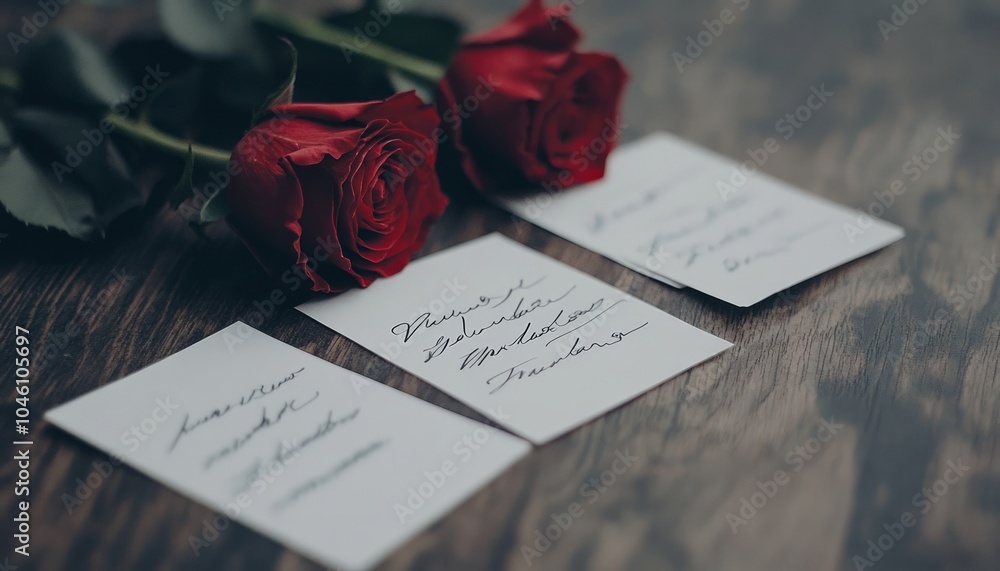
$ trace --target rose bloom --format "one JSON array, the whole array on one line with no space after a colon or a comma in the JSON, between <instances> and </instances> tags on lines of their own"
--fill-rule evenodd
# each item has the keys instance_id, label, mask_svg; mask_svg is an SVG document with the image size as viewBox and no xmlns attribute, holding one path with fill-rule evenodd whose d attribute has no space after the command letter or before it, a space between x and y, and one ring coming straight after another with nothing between
<instances>
[{"instance_id":1,"label":"rose bloom","mask_svg":"<svg viewBox=\"0 0 1000 571\"><path fill-rule=\"evenodd\" d=\"M226 191L232 210L228 222L268 273L287 282L292 273L307 279L313 291L330 293L370 285L375 279L398 273L424 244L431 224L441 216L448 202L441 190L435 170L437 145L431 137L440 123L433 106L426 105L411 91L381 101L339 104L287 104L270 108L268 117L246 134L232 154L234 176Z\"/></svg>"},{"instance_id":2,"label":"rose bloom","mask_svg":"<svg viewBox=\"0 0 1000 571\"><path fill-rule=\"evenodd\" d=\"M530 0L513 17L496 28L463 41L439 87L438 107L452 147L468 180L480 191L493 192L541 185L550 190L603 178L606 161L620 134L618 117L627 73L615 56L574 51L581 35L559 10L545 8L541 0Z\"/></svg>"}]
</instances>

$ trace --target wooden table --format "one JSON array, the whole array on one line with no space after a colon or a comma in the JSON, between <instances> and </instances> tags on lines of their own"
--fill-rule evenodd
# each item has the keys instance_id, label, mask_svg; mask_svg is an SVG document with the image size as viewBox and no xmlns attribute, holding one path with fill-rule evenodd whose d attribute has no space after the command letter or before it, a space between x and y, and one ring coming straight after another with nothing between
<instances>
[{"instance_id":1,"label":"wooden table","mask_svg":"<svg viewBox=\"0 0 1000 571\"><path fill-rule=\"evenodd\" d=\"M532 563L532 569L848 570L890 529L904 531L875 563L876 569L1000 569L1000 303L996 265L1000 219L1000 112L1000 10L988 2L896 2L915 12L885 40L878 20L891 21L892 3L771 0L692 2L653 0L579 1L573 17L588 34L588 46L617 52L631 69L626 138L665 128L736 159L776 134L776 122L806 103L812 87L833 91L762 169L811 192L866 210L900 178L907 186L881 216L907 228L905 240L744 310L695 292L671 289L488 206L455 204L434 231L424 254L497 230L736 344L732 350L536 451L385 561L384 569L527 569L522 549L574 502L583 502L585 513ZM0 320L4 355L11 356L15 324L29 328L35 348L53 354L35 370L32 388L32 561L35 569L318 569L317 565L242 527L228 529L196 558L187 542L214 513L126 467L116 467L71 514L63 502L106 456L40 421L46 410L147 366L254 312L254 303L273 288L240 244L223 229L210 243L198 239L166 209L128 239L87 250L42 255L16 240L0 246ZM287 343L451 410L483 420L469 408L284 305L260 329ZM478 30L515 8L515 0L415 2L452 10ZM736 19L680 71L673 58L727 7ZM619 451L639 458L591 503L580 487L610 467ZM912 156L933 147L940 128L961 136L914 180ZM14 462L0 466L0 510L5 520L14 510ZM7 451L13 415L12 365L3 369L3 449ZM98 29L103 20L81 6L65 17ZM11 553L11 539L5 531L1 558ZM916 526L895 527L909 511ZM777 470L788 477L771 486Z\"/></svg>"}]
</instances>

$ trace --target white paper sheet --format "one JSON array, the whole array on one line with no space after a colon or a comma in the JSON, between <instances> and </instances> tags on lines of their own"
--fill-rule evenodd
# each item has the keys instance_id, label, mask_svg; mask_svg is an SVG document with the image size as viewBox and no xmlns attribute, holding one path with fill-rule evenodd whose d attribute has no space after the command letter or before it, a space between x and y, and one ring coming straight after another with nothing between
<instances>
[{"instance_id":1,"label":"white paper sheet","mask_svg":"<svg viewBox=\"0 0 1000 571\"><path fill-rule=\"evenodd\" d=\"M530 444L499 430L455 414L338 367L238 323L158 363L46 413L47 420L223 515L206 524L222 535L234 519L326 565L347 569L367 569L481 488L530 450ZM194 551L214 549L212 532L202 526L182 531Z\"/></svg>"},{"instance_id":2,"label":"white paper sheet","mask_svg":"<svg viewBox=\"0 0 1000 571\"><path fill-rule=\"evenodd\" d=\"M672 285L682 284L737 306L749 306L807 279L879 249L904 237L904 229L801 191L759 171L757 163L748 155L747 163L738 163L668 134L655 134L619 149L611 156L606 179L553 195L541 194L515 199L497 200L500 205L522 218L644 274ZM769 152L764 147L754 150L764 165Z\"/></svg>"},{"instance_id":3,"label":"white paper sheet","mask_svg":"<svg viewBox=\"0 0 1000 571\"><path fill-rule=\"evenodd\" d=\"M685 323L590 276L562 264L495 233L415 261L399 275L378 281L369 288L303 304L298 309L483 413L502 409L506 414L496 422L540 445L626 402L695 365L729 348L731 344Z\"/></svg>"}]
</instances>

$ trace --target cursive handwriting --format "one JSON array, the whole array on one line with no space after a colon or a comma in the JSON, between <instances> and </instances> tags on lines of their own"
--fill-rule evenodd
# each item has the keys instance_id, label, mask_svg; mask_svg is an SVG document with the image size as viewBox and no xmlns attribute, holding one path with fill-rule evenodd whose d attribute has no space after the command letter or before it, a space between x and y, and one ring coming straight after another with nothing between
<instances>
[{"instance_id":1,"label":"cursive handwriting","mask_svg":"<svg viewBox=\"0 0 1000 571\"><path fill-rule=\"evenodd\" d=\"M461 317L478 309L488 306L491 302L491 298L485 296L481 296L476 304L463 310L453 310L436 318L432 318L430 312L425 312L420 314L415 318L409 322L402 322L393 326L390 330L393 335L402 335L404 343L409 341L422 328L429 329L456 317Z\"/></svg>"},{"instance_id":2,"label":"cursive handwriting","mask_svg":"<svg viewBox=\"0 0 1000 571\"><path fill-rule=\"evenodd\" d=\"M522 331L511 342L495 347L488 345L475 348L463 357L458 370L482 366L487 360L500 354L516 346L525 345L542 338L567 326L574 323L580 318L589 314L604 305L604 299L600 298L587 308L578 310L565 315L565 310L561 310L549 324L536 331L532 331L532 322L528 323ZM593 322L625 300L619 300L593 317L546 343L546 348L553 342Z\"/></svg>"},{"instance_id":3,"label":"cursive handwriting","mask_svg":"<svg viewBox=\"0 0 1000 571\"><path fill-rule=\"evenodd\" d=\"M726 258L723 262L725 269L731 273L758 260L787 252L790 246L799 240L824 228L828 224L825 222L817 224L814 223L800 230L785 236L774 239L779 245L768 248L764 248L752 254L743 256L731 257Z\"/></svg>"},{"instance_id":4,"label":"cursive handwriting","mask_svg":"<svg viewBox=\"0 0 1000 571\"><path fill-rule=\"evenodd\" d=\"M615 302L590 319L574 328L566 332L547 342L545 346L547 347L552 343L563 337L580 329L588 325L594 321L602 317L606 313L612 310L620 304L627 301L623 299ZM591 310L595 309L599 306L592 306ZM569 321L572 322L576 319L574 318ZM603 298L599 301L603 302Z\"/></svg>"},{"instance_id":5,"label":"cursive handwriting","mask_svg":"<svg viewBox=\"0 0 1000 571\"><path fill-rule=\"evenodd\" d=\"M687 168L679 173L675 173L668 182L662 182L640 193L637 198L618 207L613 209L609 213L601 212L595 213L587 229L592 233L599 233L609 224L634 213L645 210L658 201L661 196L679 188L681 183L698 173L701 169Z\"/></svg>"},{"instance_id":6,"label":"cursive handwriting","mask_svg":"<svg viewBox=\"0 0 1000 571\"><path fill-rule=\"evenodd\" d=\"M528 378L539 375L544 372L550 370L569 359L575 357L592 350L606 348L620 343L629 335L645 327L648 321L628 331L615 331L610 336L613 341L599 342L593 342L582 346L582 338L578 336L567 353L548 364L540 367L527 369L521 367L538 358L536 357L526 360L487 379L485 384L490 385L496 380L502 378L501 382L490 391L491 395L499 391L511 380Z\"/></svg>"},{"instance_id":7,"label":"cursive handwriting","mask_svg":"<svg viewBox=\"0 0 1000 571\"><path fill-rule=\"evenodd\" d=\"M532 288L545 280L547 276L544 276L529 285L525 285L523 278L519 280L518 284L513 287L509 288L508 292L504 294L501 300L491 307L491 309L495 309L510 299L515 292L520 290L524 290ZM501 296L495 296L499 298Z\"/></svg>"},{"instance_id":8,"label":"cursive handwriting","mask_svg":"<svg viewBox=\"0 0 1000 571\"><path fill-rule=\"evenodd\" d=\"M424 312L417 315L411 321L398 323L391 328L390 332L397 336L402 335L404 343L408 342L413 336L422 329L430 329L457 317L462 317L464 325L464 316L477 310L488 306L496 300L501 299L489 308L493 309L506 302L516 291L530 289L545 280L547 276L543 276L531 284L525 284L523 278L514 286L508 289L506 293L495 296L480 296L476 304L461 310L453 310L435 318L431 317L431 312Z\"/></svg>"},{"instance_id":9,"label":"cursive handwriting","mask_svg":"<svg viewBox=\"0 0 1000 571\"><path fill-rule=\"evenodd\" d=\"M230 455L240 449L246 444L259 432L267 428L278 424L284 418L286 413L292 413L300 411L319 397L320 393L317 391L313 397L299 404L296 399L287 400L281 407L278 412L273 418L268 415L267 407L262 407L261 418L246 434L236 438L229 444L207 458L203 469L208 469L216 462Z\"/></svg>"},{"instance_id":10,"label":"cursive handwriting","mask_svg":"<svg viewBox=\"0 0 1000 571\"><path fill-rule=\"evenodd\" d=\"M262 384L252 389L249 394L244 394L237 400L215 409L203 416L192 422L189 413L185 414L181 427L167 452L172 452L182 437L211 421L222 417L234 409L245 406L276 391L284 385L294 379L305 370L304 366L283 379L268 386Z\"/></svg>"},{"instance_id":11,"label":"cursive handwriting","mask_svg":"<svg viewBox=\"0 0 1000 571\"><path fill-rule=\"evenodd\" d=\"M320 475L296 487L275 505L274 509L279 511L284 509L306 495L316 490L334 480L347 470L388 443L387 439L372 442L336 464L332 468Z\"/></svg>"},{"instance_id":12,"label":"cursive handwriting","mask_svg":"<svg viewBox=\"0 0 1000 571\"><path fill-rule=\"evenodd\" d=\"M723 261L723 265L726 270L731 273L758 260L774 256L786 252L788 247L784 245L760 250L750 255L739 257L728 257Z\"/></svg>"},{"instance_id":13,"label":"cursive handwriting","mask_svg":"<svg viewBox=\"0 0 1000 571\"><path fill-rule=\"evenodd\" d=\"M516 321L538 310L559 302L566 298L575 290L576 286L574 285L561 295L553 298L537 298L526 304L527 298L521 297L510 313L502 315L486 325L478 328L470 329L464 315L461 319L461 332L453 337L440 335L433 345L423 350L425 354L425 363L441 355L449 348L464 340L480 335L484 332L502 323Z\"/></svg>"},{"instance_id":14,"label":"cursive handwriting","mask_svg":"<svg viewBox=\"0 0 1000 571\"><path fill-rule=\"evenodd\" d=\"M324 437L332 433L339 427L357 418L360 412L360 408L356 408L351 412L341 417L334 419L332 410L328 411L325 419L317 425L316 429L303 439L293 439L291 443L283 442L274 455L269 464L282 466L288 463L288 458L295 458L307 447L319 441ZM240 484L236 492L241 492L264 476L269 468L258 458L249 468L239 474L236 479Z\"/></svg>"},{"instance_id":15,"label":"cursive handwriting","mask_svg":"<svg viewBox=\"0 0 1000 571\"><path fill-rule=\"evenodd\" d=\"M350 413L334 420L332 410L329 411L325 420L319 424L314 432L300 441L296 440L294 445L288 448L288 452L296 455L304 449L330 433L340 426L357 418L360 412L360 408L356 408Z\"/></svg>"},{"instance_id":16,"label":"cursive handwriting","mask_svg":"<svg viewBox=\"0 0 1000 571\"><path fill-rule=\"evenodd\" d=\"M678 229L667 232L658 232L654 237L648 249L648 255L655 256L660 252L669 249L666 245L677 240L688 237L696 232L709 227L724 214L745 205L751 200L750 195L741 195L721 206L709 205L704 207L700 220L680 227ZM670 219L686 215L687 211L699 208L695 206L688 206L680 209L661 223L666 226L675 226L667 223Z\"/></svg>"},{"instance_id":17,"label":"cursive handwriting","mask_svg":"<svg viewBox=\"0 0 1000 571\"><path fill-rule=\"evenodd\" d=\"M679 251L676 256L686 260L685 267L690 267L703 256L721 250L746 237L752 235L762 228L784 217L785 213L783 209L778 208L768 212L752 222L740 225L728 231L719 239L711 242L697 242Z\"/></svg>"}]
</instances>

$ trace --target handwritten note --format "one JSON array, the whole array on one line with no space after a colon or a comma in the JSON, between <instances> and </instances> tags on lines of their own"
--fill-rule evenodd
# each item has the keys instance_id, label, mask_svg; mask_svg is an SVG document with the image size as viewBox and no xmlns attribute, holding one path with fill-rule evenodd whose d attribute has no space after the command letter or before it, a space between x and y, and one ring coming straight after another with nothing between
<instances>
[{"instance_id":1,"label":"handwritten note","mask_svg":"<svg viewBox=\"0 0 1000 571\"><path fill-rule=\"evenodd\" d=\"M545 194L498 201L503 207L525 219L648 276L672 285L682 284L738 306L750 306L793 285L900 240L905 232L899 227L798 190L759 171L758 161L769 156L764 147L743 163L737 163L668 134L656 134L622 148L612 156L606 179L554 195Z\"/></svg>"},{"instance_id":2,"label":"handwritten note","mask_svg":"<svg viewBox=\"0 0 1000 571\"><path fill-rule=\"evenodd\" d=\"M369 288L301 305L300 310L485 414L502 409L506 414L495 421L533 442L542 444L628 401L677 374L727 349L731 344L687 324L592 277L557 262L495 233L411 263L400 275L377 282Z\"/></svg>"},{"instance_id":3,"label":"handwritten note","mask_svg":"<svg viewBox=\"0 0 1000 571\"><path fill-rule=\"evenodd\" d=\"M235 520L324 564L345 569L366 569L466 499L530 450L529 444L506 433L455 414L338 367L238 323L154 365L48 412L45 419L218 512L204 524L178 534L195 553L215 548L212 544Z\"/></svg>"}]
</instances>

